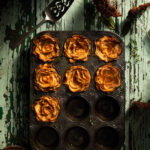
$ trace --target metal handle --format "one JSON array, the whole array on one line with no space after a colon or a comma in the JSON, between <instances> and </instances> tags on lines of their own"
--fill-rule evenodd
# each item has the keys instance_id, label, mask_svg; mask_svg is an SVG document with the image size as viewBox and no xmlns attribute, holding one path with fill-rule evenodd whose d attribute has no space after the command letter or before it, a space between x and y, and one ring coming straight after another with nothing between
<instances>
[{"instance_id":1,"label":"metal handle","mask_svg":"<svg viewBox=\"0 0 150 150\"><path fill-rule=\"evenodd\" d=\"M12 49L14 49L20 44L31 34L44 23L47 21L44 19L42 21L33 28L28 32L21 38L15 43L12 45Z\"/></svg>"}]
</instances>

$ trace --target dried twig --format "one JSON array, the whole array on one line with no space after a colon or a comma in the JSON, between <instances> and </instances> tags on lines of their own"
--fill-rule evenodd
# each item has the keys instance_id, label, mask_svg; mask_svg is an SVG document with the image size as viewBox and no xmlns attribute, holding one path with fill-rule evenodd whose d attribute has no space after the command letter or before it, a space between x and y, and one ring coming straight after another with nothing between
<instances>
[{"instance_id":1,"label":"dried twig","mask_svg":"<svg viewBox=\"0 0 150 150\"><path fill-rule=\"evenodd\" d=\"M129 10L128 14L127 19L136 19L140 17L146 10L149 6L150 8L150 3L145 3L147 4L140 5L137 7L133 7L133 8Z\"/></svg>"},{"instance_id":2,"label":"dried twig","mask_svg":"<svg viewBox=\"0 0 150 150\"><path fill-rule=\"evenodd\" d=\"M142 109L140 110L146 109L150 110L150 103L143 102L139 101L134 101L131 107L132 108L137 108Z\"/></svg>"},{"instance_id":3,"label":"dried twig","mask_svg":"<svg viewBox=\"0 0 150 150\"><path fill-rule=\"evenodd\" d=\"M128 15L124 23L122 30L122 36L124 36L128 33L131 28L132 28L133 24L137 19L138 18L146 11L149 6L150 8L150 3L146 3L146 4L141 5L137 7L133 7L133 8L129 10Z\"/></svg>"},{"instance_id":4,"label":"dried twig","mask_svg":"<svg viewBox=\"0 0 150 150\"><path fill-rule=\"evenodd\" d=\"M115 30L116 26L114 21L112 17L107 17L103 15L102 14L100 18L101 20L104 24L105 26L112 30Z\"/></svg>"},{"instance_id":5,"label":"dried twig","mask_svg":"<svg viewBox=\"0 0 150 150\"><path fill-rule=\"evenodd\" d=\"M102 13L101 14L106 16L107 17L112 17L110 16L117 17L122 16L122 14L117 10L115 6L111 4L110 0L93 0L93 1L96 6L98 11Z\"/></svg>"}]
</instances>

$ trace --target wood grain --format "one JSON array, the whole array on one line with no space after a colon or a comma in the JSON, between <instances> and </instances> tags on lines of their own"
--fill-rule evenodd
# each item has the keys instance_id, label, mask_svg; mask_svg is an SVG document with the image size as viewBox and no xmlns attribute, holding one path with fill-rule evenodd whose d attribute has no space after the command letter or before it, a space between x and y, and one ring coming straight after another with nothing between
<instances>
[{"instance_id":1,"label":"wood grain","mask_svg":"<svg viewBox=\"0 0 150 150\"><path fill-rule=\"evenodd\" d=\"M99 18L100 14L91 9L92 5L90 0L76 0L62 19L53 26L48 23L44 24L23 43L18 48L13 51L9 48L9 44L15 39L17 40L18 34L23 34L36 24L42 20L42 12L50 1L51 0L26 0L25 2L20 0L16 0L7 2L7 7L1 11L0 22L0 72L0 144L0 149L4 148L7 145L18 144L24 146L28 146L28 105L29 101L28 94L28 65L29 67L28 52L31 38L37 33L47 30L53 31L66 30L110 30L103 25ZM150 150L150 118L149 120L150 112L148 111L138 111L130 112L129 109L133 101L140 100L144 102L148 102L150 95L149 88L150 90L150 42L146 36L146 34L143 30L145 25L147 32L150 28L150 14L148 9L144 14L137 22L127 36L123 38L126 46L125 56L126 62L125 77L126 85L126 138L122 150ZM122 12L123 16L119 18L114 19L117 25L116 32L120 35L120 27L127 14L129 8L148 2L150 0L118 0L116 4L120 7L118 9ZM137 52L139 56L139 61L135 63L135 59L128 45L131 39L136 40L138 49Z\"/></svg>"}]
</instances>

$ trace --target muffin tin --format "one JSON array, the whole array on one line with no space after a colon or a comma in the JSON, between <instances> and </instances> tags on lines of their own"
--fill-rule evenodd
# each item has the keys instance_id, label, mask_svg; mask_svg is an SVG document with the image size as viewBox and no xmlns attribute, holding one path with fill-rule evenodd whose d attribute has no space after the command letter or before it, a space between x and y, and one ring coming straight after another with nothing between
<instances>
[{"instance_id":1,"label":"muffin tin","mask_svg":"<svg viewBox=\"0 0 150 150\"><path fill-rule=\"evenodd\" d=\"M32 54L34 46L33 44L33 40L31 41L30 58L30 128L30 142L32 150L120 150L124 140L125 102L125 84L124 79L125 71L125 47L123 42L121 38L116 34L111 32L103 31L88 31L90 32L82 31L46 31L38 34L35 37L48 33L58 40L61 52L59 57L51 63L54 63L55 68L62 78L62 83L60 87L54 92L50 92L46 93L34 90L34 71L37 66L44 63L38 59ZM105 93L96 89L95 80L95 76L97 69L101 66L105 65L106 63L100 60L95 54L95 49L94 42L96 38L104 37L104 35L109 36L113 36L119 40L122 51L119 59L111 63L120 69L121 73L121 86L111 93ZM86 36L91 42L91 52L88 61L84 62L80 62L70 63L68 59L64 55L63 50L63 46L67 38L68 38L75 34ZM61 108L60 113L55 123L48 123L38 122L35 117L35 114L32 109L32 104L43 95L49 95L60 99L60 106ZM91 75L91 82L88 90L84 92L73 93L69 90L67 86L63 84L64 80L65 73L72 65L81 65L88 69Z\"/></svg>"}]
</instances>

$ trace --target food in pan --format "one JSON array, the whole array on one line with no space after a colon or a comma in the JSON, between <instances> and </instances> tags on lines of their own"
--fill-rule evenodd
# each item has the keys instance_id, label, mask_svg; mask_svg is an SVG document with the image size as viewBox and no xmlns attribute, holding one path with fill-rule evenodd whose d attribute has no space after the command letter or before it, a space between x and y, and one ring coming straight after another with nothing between
<instances>
[{"instance_id":1,"label":"food in pan","mask_svg":"<svg viewBox=\"0 0 150 150\"><path fill-rule=\"evenodd\" d=\"M35 112L36 113L36 117L37 121L44 122L55 122L59 114L60 110L60 108L59 99L46 95L44 96L43 96L39 99L41 100L36 101L32 106L32 108Z\"/></svg>"},{"instance_id":2,"label":"food in pan","mask_svg":"<svg viewBox=\"0 0 150 150\"><path fill-rule=\"evenodd\" d=\"M70 91L75 92L79 92L86 91L88 88L90 84L91 77L89 71L85 68L82 66L73 66L71 67L70 68L70 69L66 71L65 75L66 79L64 83L65 84L69 87Z\"/></svg>"},{"instance_id":3,"label":"food in pan","mask_svg":"<svg viewBox=\"0 0 150 150\"><path fill-rule=\"evenodd\" d=\"M118 59L120 57L121 51L120 43L116 38L107 36L105 36L101 38L95 40L95 47L96 45L95 56L96 54L99 58L99 59L104 61L107 62Z\"/></svg>"},{"instance_id":4,"label":"food in pan","mask_svg":"<svg viewBox=\"0 0 150 150\"><path fill-rule=\"evenodd\" d=\"M68 38L64 45L64 52L66 57L68 57L70 62L73 63L76 61L87 61L88 59L89 54L90 56L91 44L91 43L88 38L81 35L74 35L70 38Z\"/></svg>"},{"instance_id":5,"label":"food in pan","mask_svg":"<svg viewBox=\"0 0 150 150\"><path fill-rule=\"evenodd\" d=\"M111 65L113 64L110 63L108 64L98 68L98 70L97 70L95 78L96 86L97 89L102 91L105 92L111 92L115 91L116 88L120 86L121 82L120 71L121 70L116 67Z\"/></svg>"},{"instance_id":6,"label":"food in pan","mask_svg":"<svg viewBox=\"0 0 150 150\"><path fill-rule=\"evenodd\" d=\"M54 60L55 60L55 58L59 56L60 52L60 47L59 49L58 41L49 34L45 34L41 36L34 39L33 42L35 46L33 53L35 56L40 57L38 58L44 62L50 62Z\"/></svg>"},{"instance_id":7,"label":"food in pan","mask_svg":"<svg viewBox=\"0 0 150 150\"><path fill-rule=\"evenodd\" d=\"M61 83L61 77L57 72L53 66L54 65L48 64L43 64L45 65L40 64L35 70L35 89L38 91L48 92L49 91L55 91L60 87Z\"/></svg>"}]
</instances>

